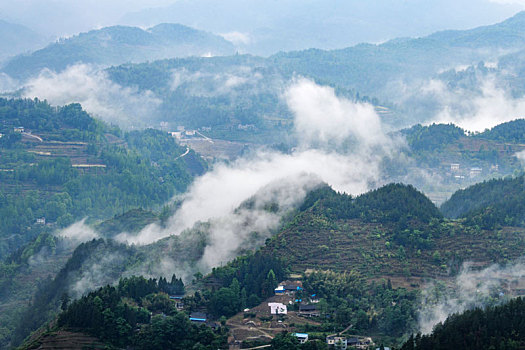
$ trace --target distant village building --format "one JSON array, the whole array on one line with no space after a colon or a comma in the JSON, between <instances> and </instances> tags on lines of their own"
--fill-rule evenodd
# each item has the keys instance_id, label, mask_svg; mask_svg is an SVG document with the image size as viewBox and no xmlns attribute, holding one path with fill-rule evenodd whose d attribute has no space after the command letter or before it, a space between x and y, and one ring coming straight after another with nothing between
<instances>
[{"instance_id":1,"label":"distant village building","mask_svg":"<svg viewBox=\"0 0 525 350\"><path fill-rule=\"evenodd\" d=\"M451 163L450 166L450 170L453 171L459 171L460 169L460 164L458 163Z\"/></svg>"},{"instance_id":2,"label":"distant village building","mask_svg":"<svg viewBox=\"0 0 525 350\"><path fill-rule=\"evenodd\" d=\"M183 310L184 308L183 295L171 295L170 294L169 299L174 301L178 310Z\"/></svg>"},{"instance_id":3,"label":"distant village building","mask_svg":"<svg viewBox=\"0 0 525 350\"><path fill-rule=\"evenodd\" d=\"M1 134L0 132L0 138L4 137L3 136L2 132Z\"/></svg>"},{"instance_id":4,"label":"distant village building","mask_svg":"<svg viewBox=\"0 0 525 350\"><path fill-rule=\"evenodd\" d=\"M25 127L20 126L18 127L14 127L13 131L19 133L23 133L25 129L23 128Z\"/></svg>"},{"instance_id":5,"label":"distant village building","mask_svg":"<svg viewBox=\"0 0 525 350\"><path fill-rule=\"evenodd\" d=\"M237 128L240 130L248 131L249 130L255 130L256 128L254 124L238 124Z\"/></svg>"},{"instance_id":6,"label":"distant village building","mask_svg":"<svg viewBox=\"0 0 525 350\"><path fill-rule=\"evenodd\" d=\"M347 339L348 338L339 336L332 335L326 337L326 343L328 344L329 348L334 348L337 346L338 349L346 350L348 347Z\"/></svg>"},{"instance_id":7,"label":"distant village building","mask_svg":"<svg viewBox=\"0 0 525 350\"><path fill-rule=\"evenodd\" d=\"M303 290L302 286L289 284L287 285L280 285L276 288L274 290L275 294L283 294L292 295L299 291Z\"/></svg>"},{"instance_id":8,"label":"distant village building","mask_svg":"<svg viewBox=\"0 0 525 350\"><path fill-rule=\"evenodd\" d=\"M165 121L161 121L163 122L160 122L160 126L161 130L166 131L169 129L169 123Z\"/></svg>"},{"instance_id":9,"label":"distant village building","mask_svg":"<svg viewBox=\"0 0 525 350\"><path fill-rule=\"evenodd\" d=\"M190 321L194 323L206 323L207 319L207 315L205 313L199 312L192 312L190 315Z\"/></svg>"},{"instance_id":10,"label":"distant village building","mask_svg":"<svg viewBox=\"0 0 525 350\"><path fill-rule=\"evenodd\" d=\"M196 131L194 130L187 130L183 133L187 136L194 136L196 135Z\"/></svg>"},{"instance_id":11,"label":"distant village building","mask_svg":"<svg viewBox=\"0 0 525 350\"><path fill-rule=\"evenodd\" d=\"M310 303L319 303L320 299L318 298L316 294L312 294L310 297Z\"/></svg>"},{"instance_id":12,"label":"distant village building","mask_svg":"<svg viewBox=\"0 0 525 350\"><path fill-rule=\"evenodd\" d=\"M285 290L284 286L283 285L279 285L278 287L274 289L275 294L284 294Z\"/></svg>"},{"instance_id":13,"label":"distant village building","mask_svg":"<svg viewBox=\"0 0 525 350\"><path fill-rule=\"evenodd\" d=\"M182 137L182 133L181 131L178 131L174 132L169 132L170 135L178 140L180 140Z\"/></svg>"},{"instance_id":14,"label":"distant village building","mask_svg":"<svg viewBox=\"0 0 525 350\"><path fill-rule=\"evenodd\" d=\"M287 313L287 306L281 303L268 303L268 305L270 308L270 313L273 315L277 315L282 314L286 315Z\"/></svg>"},{"instance_id":15,"label":"distant village building","mask_svg":"<svg viewBox=\"0 0 525 350\"><path fill-rule=\"evenodd\" d=\"M298 315L308 317L319 317L320 313L317 307L317 305L313 304L303 304L299 305L299 310Z\"/></svg>"},{"instance_id":16,"label":"distant village building","mask_svg":"<svg viewBox=\"0 0 525 350\"><path fill-rule=\"evenodd\" d=\"M492 164L490 170L493 172L498 172L499 170L499 165L495 164L493 166Z\"/></svg>"},{"instance_id":17,"label":"distant village building","mask_svg":"<svg viewBox=\"0 0 525 350\"><path fill-rule=\"evenodd\" d=\"M37 218L36 221L37 224L45 225L46 224L46 220L45 217L41 217L43 218Z\"/></svg>"},{"instance_id":18,"label":"distant village building","mask_svg":"<svg viewBox=\"0 0 525 350\"><path fill-rule=\"evenodd\" d=\"M482 168L476 167L472 167L469 174L471 178L476 177L480 175L482 171Z\"/></svg>"},{"instance_id":19,"label":"distant village building","mask_svg":"<svg viewBox=\"0 0 525 350\"><path fill-rule=\"evenodd\" d=\"M205 132L209 132L213 129L210 127L201 127L201 130Z\"/></svg>"},{"instance_id":20,"label":"distant village building","mask_svg":"<svg viewBox=\"0 0 525 350\"><path fill-rule=\"evenodd\" d=\"M306 333L293 333L294 336L298 339L300 344L303 344L307 342L308 340L308 334Z\"/></svg>"}]
</instances>

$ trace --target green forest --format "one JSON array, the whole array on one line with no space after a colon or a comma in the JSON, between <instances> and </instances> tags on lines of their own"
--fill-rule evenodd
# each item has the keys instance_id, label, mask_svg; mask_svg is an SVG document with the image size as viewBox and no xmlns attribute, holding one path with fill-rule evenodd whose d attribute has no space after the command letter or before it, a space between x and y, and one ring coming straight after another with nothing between
<instances>
[{"instance_id":1,"label":"green forest","mask_svg":"<svg viewBox=\"0 0 525 350\"><path fill-rule=\"evenodd\" d=\"M516 298L505 304L483 309L479 308L450 316L442 323L436 325L432 333L427 335L418 334L410 337L406 343L402 346L400 350L453 349L492 349L496 350L511 349L522 349L525 342L524 326L525 302L522 298Z\"/></svg>"},{"instance_id":2,"label":"green forest","mask_svg":"<svg viewBox=\"0 0 525 350\"><path fill-rule=\"evenodd\" d=\"M0 224L0 258L38 236L46 227L35 223L38 218L45 218L46 222L59 228L67 226L80 219L88 217L92 220L106 219L134 208L159 208L175 194L184 192L194 176L202 174L206 169L206 164L193 151L178 161L176 157L187 151L175 142L173 138L158 130L148 129L141 131L124 132L116 127L107 125L90 117L78 104L61 107L52 107L46 101L30 100L12 100L0 99L0 132L4 134L0 143L0 181L0 215L4 218ZM103 164L104 168L84 169L74 167L73 162ZM28 136L12 130L22 125L28 132L42 138L42 142L36 142ZM39 151L47 147L54 151L50 152ZM73 148L69 142L74 142L79 147Z\"/></svg>"}]
</instances>

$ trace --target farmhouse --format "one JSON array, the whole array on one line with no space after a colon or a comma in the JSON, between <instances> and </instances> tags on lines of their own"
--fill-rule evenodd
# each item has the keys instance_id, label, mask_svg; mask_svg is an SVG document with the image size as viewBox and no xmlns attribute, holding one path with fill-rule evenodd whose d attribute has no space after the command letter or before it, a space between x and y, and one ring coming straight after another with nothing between
<instances>
[{"instance_id":1,"label":"farmhouse","mask_svg":"<svg viewBox=\"0 0 525 350\"><path fill-rule=\"evenodd\" d=\"M347 338L339 336L332 335L326 337L326 342L330 348L337 346L338 349L341 349L346 350L348 346Z\"/></svg>"},{"instance_id":2,"label":"farmhouse","mask_svg":"<svg viewBox=\"0 0 525 350\"><path fill-rule=\"evenodd\" d=\"M320 316L320 313L317 307L317 305L311 304L302 304L300 305L299 306L299 310L298 315L308 317L316 317Z\"/></svg>"},{"instance_id":3,"label":"farmhouse","mask_svg":"<svg viewBox=\"0 0 525 350\"><path fill-rule=\"evenodd\" d=\"M199 312L192 312L190 315L190 321L196 323L206 323L207 319L207 315L205 313Z\"/></svg>"},{"instance_id":4,"label":"farmhouse","mask_svg":"<svg viewBox=\"0 0 525 350\"><path fill-rule=\"evenodd\" d=\"M308 340L308 334L306 333L293 333L294 336L298 339L300 344L303 344L307 342Z\"/></svg>"}]
</instances>

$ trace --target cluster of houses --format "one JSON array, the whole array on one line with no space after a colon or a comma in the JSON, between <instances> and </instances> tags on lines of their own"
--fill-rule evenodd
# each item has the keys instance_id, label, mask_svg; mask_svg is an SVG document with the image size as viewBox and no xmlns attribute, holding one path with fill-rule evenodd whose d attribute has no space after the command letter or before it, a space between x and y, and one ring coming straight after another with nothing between
<instances>
[{"instance_id":1,"label":"cluster of houses","mask_svg":"<svg viewBox=\"0 0 525 350\"><path fill-rule=\"evenodd\" d=\"M197 131L195 130L185 130L181 131L173 131L168 133L173 137L178 140L180 140L184 137L193 137L196 135Z\"/></svg>"},{"instance_id":2,"label":"cluster of houses","mask_svg":"<svg viewBox=\"0 0 525 350\"><path fill-rule=\"evenodd\" d=\"M450 171L455 180L464 180L467 176L470 178L475 178L479 176L483 173L483 168L479 167L472 167L462 168L460 163L450 163ZM493 164L490 168L490 172L499 172L499 165Z\"/></svg>"},{"instance_id":3,"label":"cluster of houses","mask_svg":"<svg viewBox=\"0 0 525 350\"><path fill-rule=\"evenodd\" d=\"M353 337L348 337L337 335L330 335L326 337L326 342L329 348L345 350L351 347L357 349L368 349L375 344L374 343L371 338L367 337L363 338ZM292 333L298 339L300 344L306 343L309 339L309 335L306 333ZM384 348L389 350L389 348Z\"/></svg>"}]
</instances>

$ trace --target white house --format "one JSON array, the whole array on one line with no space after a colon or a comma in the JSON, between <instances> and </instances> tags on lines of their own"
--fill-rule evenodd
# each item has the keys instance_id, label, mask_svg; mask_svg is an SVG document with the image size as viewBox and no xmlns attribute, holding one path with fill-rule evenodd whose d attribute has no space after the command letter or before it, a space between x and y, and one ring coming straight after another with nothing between
<instances>
[{"instance_id":1,"label":"white house","mask_svg":"<svg viewBox=\"0 0 525 350\"><path fill-rule=\"evenodd\" d=\"M306 333L294 333L293 335L298 339L300 344L303 344L307 342L308 340L308 334Z\"/></svg>"},{"instance_id":2,"label":"white house","mask_svg":"<svg viewBox=\"0 0 525 350\"><path fill-rule=\"evenodd\" d=\"M281 303L268 303L269 308L270 306L270 311L272 315L277 315L282 314L286 315L287 313L287 306Z\"/></svg>"},{"instance_id":3,"label":"white house","mask_svg":"<svg viewBox=\"0 0 525 350\"><path fill-rule=\"evenodd\" d=\"M337 346L338 349L346 350L348 347L348 342L346 337L344 337L332 335L333 336L327 336L326 341L326 342L330 348L333 348Z\"/></svg>"}]
</instances>

